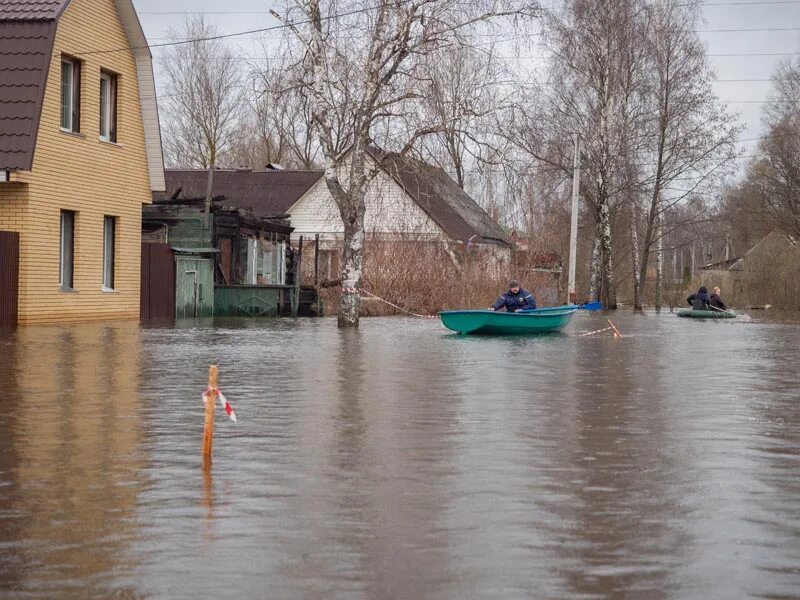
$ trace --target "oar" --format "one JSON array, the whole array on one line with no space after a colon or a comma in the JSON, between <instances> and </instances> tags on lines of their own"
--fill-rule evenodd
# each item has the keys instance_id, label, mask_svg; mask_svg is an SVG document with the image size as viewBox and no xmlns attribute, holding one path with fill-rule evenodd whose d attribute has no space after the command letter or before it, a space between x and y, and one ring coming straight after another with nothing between
<instances>
[{"instance_id":1,"label":"oar","mask_svg":"<svg viewBox=\"0 0 800 600\"><path fill-rule=\"evenodd\" d=\"M709 307L715 310L729 314L735 316L735 312L724 309L719 308L709 304Z\"/></svg>"},{"instance_id":2,"label":"oar","mask_svg":"<svg viewBox=\"0 0 800 600\"><path fill-rule=\"evenodd\" d=\"M580 305L571 305L578 309L586 310L591 311L597 311L602 310L602 303L598 301L592 302ZM534 309L526 307L516 312L530 312L538 309ZM555 308L561 308L559 307L552 307Z\"/></svg>"}]
</instances>

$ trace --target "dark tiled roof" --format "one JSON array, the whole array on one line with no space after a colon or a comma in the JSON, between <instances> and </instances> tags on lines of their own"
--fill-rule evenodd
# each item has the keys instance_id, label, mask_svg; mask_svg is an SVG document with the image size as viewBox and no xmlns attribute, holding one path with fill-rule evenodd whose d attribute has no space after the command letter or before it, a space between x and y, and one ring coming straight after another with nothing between
<instances>
[{"instance_id":1,"label":"dark tiled roof","mask_svg":"<svg viewBox=\"0 0 800 600\"><path fill-rule=\"evenodd\" d=\"M46 2L29 3L0 0L0 68L0 169L31 169L42 103L55 33L56 22L52 20L29 21L17 20L4 20L6 5L35 5L54 4Z\"/></svg>"},{"instance_id":2,"label":"dark tiled roof","mask_svg":"<svg viewBox=\"0 0 800 600\"><path fill-rule=\"evenodd\" d=\"M69 0L0 0L0 21L9 20L52 20L58 18Z\"/></svg>"},{"instance_id":3,"label":"dark tiled roof","mask_svg":"<svg viewBox=\"0 0 800 600\"><path fill-rule=\"evenodd\" d=\"M217 170L214 174L212 197L225 197L225 204L250 209L260 216L284 215L323 175L322 171L310 170L306 171L272 170L263 171ZM207 170L189 170L165 169L167 198L174 197L178 191L180 198L205 198L208 174Z\"/></svg>"},{"instance_id":4,"label":"dark tiled roof","mask_svg":"<svg viewBox=\"0 0 800 600\"><path fill-rule=\"evenodd\" d=\"M507 236L497 223L463 190L442 169L406 156L385 152L372 148L370 151L373 157L380 162L381 166L452 239L464 242L472 238L473 243L484 241L495 241L508 244Z\"/></svg>"}]
</instances>

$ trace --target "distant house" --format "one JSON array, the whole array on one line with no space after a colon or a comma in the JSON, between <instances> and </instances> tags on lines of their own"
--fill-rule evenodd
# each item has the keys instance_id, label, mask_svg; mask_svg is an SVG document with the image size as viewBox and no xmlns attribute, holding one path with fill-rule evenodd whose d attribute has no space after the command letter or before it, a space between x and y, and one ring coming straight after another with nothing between
<instances>
[{"instance_id":1,"label":"distant house","mask_svg":"<svg viewBox=\"0 0 800 600\"><path fill-rule=\"evenodd\" d=\"M699 270L700 282L707 286L721 286L724 298L730 303L737 306L771 306L795 309L800 308L800 243L783 233L773 231L758 242L742 256L719 262L706 265Z\"/></svg>"},{"instance_id":2,"label":"distant house","mask_svg":"<svg viewBox=\"0 0 800 600\"><path fill-rule=\"evenodd\" d=\"M509 262L511 254L511 246L502 228L441 169L407 157L372 150L372 160L379 161L380 171L367 190L365 228L369 240L391 242L439 243L446 245L451 255L468 250L490 256L493 263ZM264 171L232 170L215 172L212 193L231 205L250 208L263 214L288 215L293 230L292 239L295 246L302 235L307 245L319 235L322 277L337 277L339 253L343 236L343 227L339 213L320 170L300 171L269 169ZM174 197L195 197L205 194L207 172L195 170L166 170L167 195Z\"/></svg>"},{"instance_id":3,"label":"distant house","mask_svg":"<svg viewBox=\"0 0 800 600\"><path fill-rule=\"evenodd\" d=\"M19 321L25 323L139 317L141 206L151 201L151 193L164 190L163 164L151 56L131 0L0 0L0 231L11 251L0 256L0 278L17 284L12 291L19 297L0 299L0 305L13 306ZM7 296L11 286L2 285L0 296Z\"/></svg>"}]
</instances>

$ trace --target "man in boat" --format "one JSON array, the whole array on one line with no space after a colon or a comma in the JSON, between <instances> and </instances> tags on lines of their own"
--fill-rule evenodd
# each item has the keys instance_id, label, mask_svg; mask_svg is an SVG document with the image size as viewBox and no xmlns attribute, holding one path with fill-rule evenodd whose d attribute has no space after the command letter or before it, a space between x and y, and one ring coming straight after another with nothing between
<instances>
[{"instance_id":1,"label":"man in boat","mask_svg":"<svg viewBox=\"0 0 800 600\"><path fill-rule=\"evenodd\" d=\"M531 293L522 288L517 280L511 280L509 283L509 289L487 310L495 311L505 307L507 312L514 312L524 309L536 309L536 303Z\"/></svg>"},{"instance_id":2,"label":"man in boat","mask_svg":"<svg viewBox=\"0 0 800 600\"><path fill-rule=\"evenodd\" d=\"M690 295L687 299L687 301L694 310L710 310L710 298L708 294L706 286L701 286L695 294Z\"/></svg>"},{"instance_id":3,"label":"man in boat","mask_svg":"<svg viewBox=\"0 0 800 600\"><path fill-rule=\"evenodd\" d=\"M714 287L713 292L710 296L709 305L722 310L726 310L726 305L722 300L720 296L721 289L718 287Z\"/></svg>"}]
</instances>

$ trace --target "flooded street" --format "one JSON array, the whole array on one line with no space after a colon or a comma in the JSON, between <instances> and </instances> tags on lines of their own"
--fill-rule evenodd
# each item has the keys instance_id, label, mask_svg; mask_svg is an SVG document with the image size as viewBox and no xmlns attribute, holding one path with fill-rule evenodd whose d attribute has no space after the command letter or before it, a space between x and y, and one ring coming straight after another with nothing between
<instances>
[{"instance_id":1,"label":"flooded street","mask_svg":"<svg viewBox=\"0 0 800 600\"><path fill-rule=\"evenodd\" d=\"M621 311L611 317L625 336L618 341L605 334L581 338L574 334L604 327L605 315L578 314L565 334L523 338L474 338L451 335L436 320L365 318L359 331L337 331L335 319L199 321L159 329L124 323L21 328L0 338L3 410L0 414L0 598L55 598L648 598L800 598L800 324L740 320L707 322L650 313L644 316ZM212 477L204 477L199 463L204 411L200 398L212 361L220 365L220 386L238 413L238 425L217 414Z\"/></svg>"}]
</instances>

